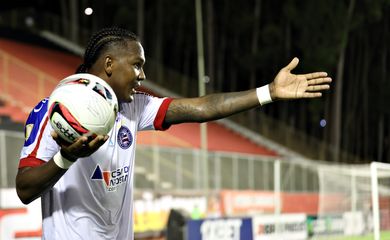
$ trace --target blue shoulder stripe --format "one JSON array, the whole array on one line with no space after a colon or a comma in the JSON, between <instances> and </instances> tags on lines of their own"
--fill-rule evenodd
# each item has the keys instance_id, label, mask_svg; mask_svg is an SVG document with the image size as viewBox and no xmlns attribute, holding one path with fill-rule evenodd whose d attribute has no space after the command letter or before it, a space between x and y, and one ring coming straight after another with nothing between
<instances>
[{"instance_id":1,"label":"blue shoulder stripe","mask_svg":"<svg viewBox=\"0 0 390 240\"><path fill-rule=\"evenodd\" d=\"M26 122L26 124L24 129L25 135L25 141L24 146L28 146L33 143L38 135L40 128L41 123L44 118L47 111L48 105L48 98L45 98L35 106L35 107L30 113Z\"/></svg>"}]
</instances>

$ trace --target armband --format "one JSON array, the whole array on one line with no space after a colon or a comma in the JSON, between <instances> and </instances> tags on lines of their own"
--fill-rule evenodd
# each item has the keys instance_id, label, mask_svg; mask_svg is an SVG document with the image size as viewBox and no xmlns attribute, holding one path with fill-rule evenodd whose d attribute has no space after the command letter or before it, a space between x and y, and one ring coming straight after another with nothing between
<instances>
[{"instance_id":1,"label":"armband","mask_svg":"<svg viewBox=\"0 0 390 240\"><path fill-rule=\"evenodd\" d=\"M71 161L63 157L60 151L58 153L54 155L53 160L57 166L63 169L68 169L74 162Z\"/></svg>"},{"instance_id":2,"label":"armband","mask_svg":"<svg viewBox=\"0 0 390 240\"><path fill-rule=\"evenodd\" d=\"M269 89L269 85L267 83L267 85L260 87L256 89L256 92L260 105L264 105L272 102L272 100Z\"/></svg>"}]
</instances>

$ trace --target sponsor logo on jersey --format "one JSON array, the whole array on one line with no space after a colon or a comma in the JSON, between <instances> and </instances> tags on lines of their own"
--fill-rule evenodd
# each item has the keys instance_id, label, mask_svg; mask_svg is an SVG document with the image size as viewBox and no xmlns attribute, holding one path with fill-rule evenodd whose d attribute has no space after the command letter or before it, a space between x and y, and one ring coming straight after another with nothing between
<instances>
[{"instance_id":1,"label":"sponsor logo on jersey","mask_svg":"<svg viewBox=\"0 0 390 240\"><path fill-rule=\"evenodd\" d=\"M47 100L44 100L34 108L33 111L34 112L36 113L41 111L42 107L46 101Z\"/></svg>"},{"instance_id":2,"label":"sponsor logo on jersey","mask_svg":"<svg viewBox=\"0 0 390 240\"><path fill-rule=\"evenodd\" d=\"M122 149L127 149L132 145L133 139L132 135L129 129L125 126L121 126L118 132L117 139L117 141L119 145Z\"/></svg>"},{"instance_id":3,"label":"sponsor logo on jersey","mask_svg":"<svg viewBox=\"0 0 390 240\"><path fill-rule=\"evenodd\" d=\"M64 135L66 139L68 139L73 142L74 141L75 141L77 136L76 135L77 133L72 129L70 125L66 123L64 119L57 113L54 113L60 117L55 119L53 117L53 122L55 126L60 132L60 133ZM63 126L63 124L67 125L68 126Z\"/></svg>"},{"instance_id":4,"label":"sponsor logo on jersey","mask_svg":"<svg viewBox=\"0 0 390 240\"><path fill-rule=\"evenodd\" d=\"M129 174L129 166L122 167L115 170L103 171L99 165L97 165L91 177L92 180L100 181L104 182L107 191L111 192L116 191L119 186L127 182L127 181Z\"/></svg>"}]
</instances>

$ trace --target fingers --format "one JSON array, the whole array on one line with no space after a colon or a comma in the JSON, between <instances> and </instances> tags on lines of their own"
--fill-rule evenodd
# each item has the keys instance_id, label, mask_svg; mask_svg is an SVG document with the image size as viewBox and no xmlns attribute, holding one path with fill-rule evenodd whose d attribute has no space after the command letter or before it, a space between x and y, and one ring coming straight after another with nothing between
<instances>
[{"instance_id":1,"label":"fingers","mask_svg":"<svg viewBox=\"0 0 390 240\"><path fill-rule=\"evenodd\" d=\"M59 144L61 148L61 154L67 159L74 162L75 161L79 158L83 156L84 155L82 155L85 150L82 148L86 145L84 145L87 141L87 137L83 136L76 139L76 141L71 144L68 143L67 145L61 144Z\"/></svg>"},{"instance_id":2,"label":"fingers","mask_svg":"<svg viewBox=\"0 0 390 240\"><path fill-rule=\"evenodd\" d=\"M311 93L309 92L305 92L302 97L303 98L317 98L322 96L322 93L320 92Z\"/></svg>"},{"instance_id":3,"label":"fingers","mask_svg":"<svg viewBox=\"0 0 390 240\"><path fill-rule=\"evenodd\" d=\"M304 75L308 80L312 79L321 78L327 77L328 74L325 72L316 72L312 73L304 74Z\"/></svg>"},{"instance_id":4,"label":"fingers","mask_svg":"<svg viewBox=\"0 0 390 240\"><path fill-rule=\"evenodd\" d=\"M99 135L97 136L92 138L92 139L85 136L83 136L77 139L77 141L73 144L72 145L72 150L80 153L80 156L86 156L96 151L99 147L103 145L108 138L108 136Z\"/></svg>"},{"instance_id":5,"label":"fingers","mask_svg":"<svg viewBox=\"0 0 390 240\"><path fill-rule=\"evenodd\" d=\"M104 135L99 135L97 136L92 140L88 143L88 147L93 150L95 150L99 148L99 147L103 145L108 138L108 136L107 135L103 136Z\"/></svg>"},{"instance_id":6,"label":"fingers","mask_svg":"<svg viewBox=\"0 0 390 240\"><path fill-rule=\"evenodd\" d=\"M307 87L307 91L312 92L320 91L324 90L328 90L330 87L329 85L323 84L325 85L321 85L309 86Z\"/></svg>"},{"instance_id":7,"label":"fingers","mask_svg":"<svg viewBox=\"0 0 390 240\"><path fill-rule=\"evenodd\" d=\"M103 145L108 138L108 136L107 135L89 136L91 137L83 136L79 137L75 142L71 143L72 144L66 142L62 139L60 137L57 133L53 131L51 135L53 138L61 148L61 152L62 151L70 158L75 159L75 160L81 157L85 157L88 156L96 151L99 147Z\"/></svg>"},{"instance_id":8,"label":"fingers","mask_svg":"<svg viewBox=\"0 0 390 240\"><path fill-rule=\"evenodd\" d=\"M321 97L322 95L321 91L327 90L331 88L330 87L328 84L320 84L318 85L310 85L306 87L306 91L303 93L302 94L302 98L314 98Z\"/></svg>"},{"instance_id":9,"label":"fingers","mask_svg":"<svg viewBox=\"0 0 390 240\"><path fill-rule=\"evenodd\" d=\"M329 77L325 77L321 78L318 78L310 80L307 81L308 85L314 85L330 83L332 82L332 79Z\"/></svg>"},{"instance_id":10,"label":"fingers","mask_svg":"<svg viewBox=\"0 0 390 240\"><path fill-rule=\"evenodd\" d=\"M296 57L294 57L290 63L285 67L282 69L287 71L289 72L295 68L298 64L299 63L299 59Z\"/></svg>"},{"instance_id":11,"label":"fingers","mask_svg":"<svg viewBox=\"0 0 390 240\"><path fill-rule=\"evenodd\" d=\"M72 144L66 141L62 138L54 131L52 131L51 134L52 137L56 142L59 146L68 146Z\"/></svg>"},{"instance_id":12,"label":"fingers","mask_svg":"<svg viewBox=\"0 0 390 240\"><path fill-rule=\"evenodd\" d=\"M329 83L333 80L331 78L327 77L323 78L318 78L306 81L308 85L306 91L313 92L319 91L326 90L330 89L330 85L327 83Z\"/></svg>"},{"instance_id":13,"label":"fingers","mask_svg":"<svg viewBox=\"0 0 390 240\"><path fill-rule=\"evenodd\" d=\"M71 146L73 147L71 148L78 149L79 149L83 147L87 143L88 139L86 136L82 136L77 139L76 140Z\"/></svg>"}]
</instances>

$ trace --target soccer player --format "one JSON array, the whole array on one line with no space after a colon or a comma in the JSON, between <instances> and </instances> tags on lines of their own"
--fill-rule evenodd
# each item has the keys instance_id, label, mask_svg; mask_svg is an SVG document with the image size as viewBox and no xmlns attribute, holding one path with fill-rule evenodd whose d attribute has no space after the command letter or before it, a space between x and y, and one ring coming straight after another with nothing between
<instances>
[{"instance_id":1,"label":"soccer player","mask_svg":"<svg viewBox=\"0 0 390 240\"><path fill-rule=\"evenodd\" d=\"M48 123L47 110L47 98L40 102L31 112L26 123L26 140L22 149L16 183L17 193L23 203L27 204L41 196L43 221L43 239L133 239L132 209L133 205L133 179L136 138L136 131L149 130L164 130L173 124L188 122L203 122L218 119L277 100L321 97L321 91L328 89L331 80L324 71L298 75L290 73L298 65L298 59L294 58L286 67L282 68L271 83L262 87L240 92L218 93L196 98L157 98L135 90L146 77L143 68L145 61L144 49L135 35L127 30L116 28L104 28L92 36L85 51L83 63L76 72L93 74L105 80L115 92L120 103L120 108L113 130L106 136L98 136L92 140L80 136L72 145L64 144Z\"/></svg>"}]
</instances>

